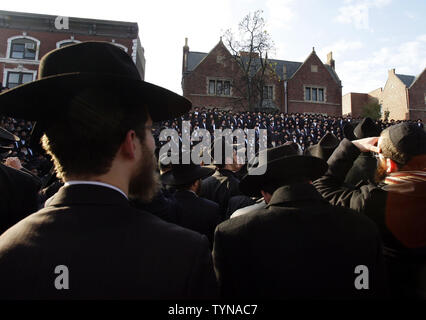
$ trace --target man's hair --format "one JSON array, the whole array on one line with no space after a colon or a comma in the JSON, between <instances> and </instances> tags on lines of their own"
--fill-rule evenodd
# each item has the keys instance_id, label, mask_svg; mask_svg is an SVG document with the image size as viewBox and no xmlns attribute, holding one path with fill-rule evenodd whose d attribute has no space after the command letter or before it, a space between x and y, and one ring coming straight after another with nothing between
<instances>
[{"instance_id":1,"label":"man's hair","mask_svg":"<svg viewBox=\"0 0 426 320\"><path fill-rule=\"evenodd\" d=\"M89 88L72 96L58 106L61 108L56 118L47 123L41 125L46 129L42 141L43 148L52 157L58 178L66 178L71 175L89 176L105 174L110 169L113 160L128 131L133 129L142 143L145 137L144 126L148 117L147 109L143 105L132 102L118 93L102 88Z\"/></svg>"}]
</instances>

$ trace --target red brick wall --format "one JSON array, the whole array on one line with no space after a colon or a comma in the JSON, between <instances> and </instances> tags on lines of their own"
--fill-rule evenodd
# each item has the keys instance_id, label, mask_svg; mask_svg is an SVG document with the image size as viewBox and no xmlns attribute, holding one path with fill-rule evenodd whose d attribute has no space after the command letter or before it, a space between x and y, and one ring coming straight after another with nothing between
<instances>
[{"instance_id":1,"label":"red brick wall","mask_svg":"<svg viewBox=\"0 0 426 320\"><path fill-rule=\"evenodd\" d=\"M364 106L369 103L370 98L368 94L360 93L351 93L352 114L352 117L357 118L362 116L363 109L363 105Z\"/></svg>"},{"instance_id":2,"label":"red brick wall","mask_svg":"<svg viewBox=\"0 0 426 320\"><path fill-rule=\"evenodd\" d=\"M412 120L422 119L423 122L426 122L426 103L425 99L426 91L426 68L419 76L417 80L409 90L409 119Z\"/></svg>"},{"instance_id":3,"label":"red brick wall","mask_svg":"<svg viewBox=\"0 0 426 320\"><path fill-rule=\"evenodd\" d=\"M315 53L312 53L298 71L294 74L292 78L288 80L288 111L291 113L302 112L321 113L325 113L329 115L341 116L342 112L342 91L340 86L333 78L329 72ZM316 86L326 88L325 95L325 103L315 103L305 101L304 96L304 86ZM311 65L316 65L319 70L316 72L311 72Z\"/></svg>"},{"instance_id":4,"label":"red brick wall","mask_svg":"<svg viewBox=\"0 0 426 320\"><path fill-rule=\"evenodd\" d=\"M56 42L70 39L70 33L48 32L39 32L27 30L27 36L35 38L40 41L39 56L38 55L39 60L48 52L56 48ZM11 29L3 28L5 29L0 29L0 58L6 58L7 50L7 39L11 37L23 35L23 30ZM91 40L112 42L112 38L93 35L88 36L84 35L75 35L74 39L82 42ZM125 38L114 38L116 44L124 45L128 50L128 54L132 54L133 39ZM0 81L2 81L4 68L16 68L18 64L7 64L0 62ZM38 66L34 64L21 63L24 68L31 70L37 70Z\"/></svg>"},{"instance_id":5,"label":"red brick wall","mask_svg":"<svg viewBox=\"0 0 426 320\"><path fill-rule=\"evenodd\" d=\"M211 52L200 63L191 73L183 77L183 96L187 98L192 102L194 107L198 106L201 107L206 106L206 107L229 108L238 109L242 103L245 107L247 102L241 101L242 96L233 86L241 87L241 83L237 82L241 76L241 72L238 65L232 61L232 57L229 52L220 41ZM231 80L232 82L230 96L217 96L208 94L208 78L216 79Z\"/></svg>"},{"instance_id":6,"label":"red brick wall","mask_svg":"<svg viewBox=\"0 0 426 320\"><path fill-rule=\"evenodd\" d=\"M232 56L223 44L220 41L213 50L200 63L191 73L183 77L183 95L191 101L194 107L213 107L237 110L246 110L248 106L248 101L244 98L246 94L244 82L241 82L242 72L238 64L234 62ZM217 96L208 94L208 78L214 78L226 80L227 79L233 81L233 86L231 89L231 96ZM274 104L279 107L283 104L283 84L277 80L273 73L267 72L267 78L265 85L274 85Z\"/></svg>"}]
</instances>

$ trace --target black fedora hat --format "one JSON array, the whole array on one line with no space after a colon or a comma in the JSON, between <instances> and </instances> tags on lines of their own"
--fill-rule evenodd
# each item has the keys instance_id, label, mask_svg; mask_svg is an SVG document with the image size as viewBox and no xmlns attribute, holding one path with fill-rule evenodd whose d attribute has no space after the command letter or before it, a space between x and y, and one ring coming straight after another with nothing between
<instances>
[{"instance_id":1,"label":"black fedora hat","mask_svg":"<svg viewBox=\"0 0 426 320\"><path fill-rule=\"evenodd\" d=\"M333 152L337 147L339 145L340 141L335 135L329 132L322 137L318 143L312 146L308 147L305 151L305 155L317 157L327 161Z\"/></svg>"},{"instance_id":2,"label":"black fedora hat","mask_svg":"<svg viewBox=\"0 0 426 320\"><path fill-rule=\"evenodd\" d=\"M76 44L57 49L48 53L41 59L38 74L38 80L15 87L0 94L0 114L31 120L41 120L54 117L53 115L58 112L58 103L62 98L76 93L86 88L95 86L118 94L128 101L147 107L153 122L177 117L191 109L191 102L183 97L159 86L143 81L131 57L112 43L91 41Z\"/></svg>"},{"instance_id":3,"label":"black fedora hat","mask_svg":"<svg viewBox=\"0 0 426 320\"><path fill-rule=\"evenodd\" d=\"M263 158L266 154L267 164L266 172L262 175L250 175L250 172L241 179L240 184L240 191L249 196L260 196L261 186L265 183L285 183L299 177L304 177L315 180L322 176L326 171L328 167L327 163L323 160L317 157L302 155L297 145L293 143L289 143L275 148L268 149L259 153L257 158ZM252 160L248 165L255 163L257 160Z\"/></svg>"},{"instance_id":4,"label":"black fedora hat","mask_svg":"<svg viewBox=\"0 0 426 320\"><path fill-rule=\"evenodd\" d=\"M356 139L360 139L370 137L375 137L379 136L381 132L381 128L377 125L374 122L371 118L367 117L366 117L357 125L353 131L353 133L356 138Z\"/></svg>"},{"instance_id":5,"label":"black fedora hat","mask_svg":"<svg viewBox=\"0 0 426 320\"><path fill-rule=\"evenodd\" d=\"M354 125L352 123L348 122L344 124L343 129L343 133L344 137L352 141L357 139L355 135L354 134Z\"/></svg>"},{"instance_id":6,"label":"black fedora hat","mask_svg":"<svg viewBox=\"0 0 426 320\"><path fill-rule=\"evenodd\" d=\"M188 184L194 182L195 180L202 179L206 178L212 175L216 170L198 165L192 163L190 164L182 164L172 165L172 170L165 173L161 176L161 180L164 185L178 186Z\"/></svg>"},{"instance_id":7,"label":"black fedora hat","mask_svg":"<svg viewBox=\"0 0 426 320\"><path fill-rule=\"evenodd\" d=\"M20 140L20 138L3 128L1 126L0 128L0 153L9 153L12 151L13 147L5 146Z\"/></svg>"}]
</instances>

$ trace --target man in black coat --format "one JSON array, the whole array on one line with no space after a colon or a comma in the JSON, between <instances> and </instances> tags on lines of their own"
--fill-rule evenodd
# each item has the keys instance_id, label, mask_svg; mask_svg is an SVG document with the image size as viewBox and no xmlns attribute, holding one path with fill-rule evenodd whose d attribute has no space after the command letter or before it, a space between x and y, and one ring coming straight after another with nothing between
<instances>
[{"instance_id":1,"label":"man in black coat","mask_svg":"<svg viewBox=\"0 0 426 320\"><path fill-rule=\"evenodd\" d=\"M354 162L352 167L346 175L345 182L349 184L356 185L362 183L374 182L374 177L377 167L377 162L372 152L362 152ZM371 118L367 117L362 120L354 129L353 134L354 139L361 139L369 137L376 137L380 135L381 129L378 125L375 124Z\"/></svg>"},{"instance_id":2,"label":"man in black coat","mask_svg":"<svg viewBox=\"0 0 426 320\"><path fill-rule=\"evenodd\" d=\"M0 298L7 299L199 299L215 297L217 288L207 237L166 222L144 211L130 207L128 196L134 196L149 201L156 192L154 144L151 128L153 121L175 118L188 111L192 105L188 100L167 90L142 81L130 56L112 44L104 42L84 42L52 51L41 59L38 80L10 90L0 95L0 113L30 120L50 119L43 123L43 147L53 158L58 176L65 181L65 185L47 203L45 208L24 219L0 236ZM60 98L60 111L55 110L58 104Z\"/></svg>"},{"instance_id":3,"label":"man in black coat","mask_svg":"<svg viewBox=\"0 0 426 320\"><path fill-rule=\"evenodd\" d=\"M221 211L217 203L199 196L199 194L202 184L202 179L212 175L215 171L211 168L203 167L192 163L190 164L180 164L172 166L172 170L166 173L161 176L163 184L174 186L176 191L173 195L177 208L176 217L176 224L194 231L196 231L206 236L209 240L212 248L215 227L221 222Z\"/></svg>"},{"instance_id":4,"label":"man in black coat","mask_svg":"<svg viewBox=\"0 0 426 320\"><path fill-rule=\"evenodd\" d=\"M426 217L426 152L426 134L424 130L411 123L400 123L383 130L380 136L351 141L344 139L328 160L329 168L325 175L313 183L324 198L334 205L350 208L363 213L374 221L379 229L384 245L384 250L389 276L389 283L392 297L399 298L426 298ZM349 188L344 185L344 180L355 159L359 156L361 152L375 152L378 159L377 164L376 181L378 185L370 183L354 188Z\"/></svg>"},{"instance_id":5,"label":"man in black coat","mask_svg":"<svg viewBox=\"0 0 426 320\"><path fill-rule=\"evenodd\" d=\"M242 145L232 144L228 144L227 139L222 138L214 140L213 146L210 151L211 157L216 167L216 172L211 176L204 180L201 187L200 196L215 202L219 204L222 215L222 221L226 218L226 213L228 210L228 203L230 198L234 196L241 195L239 188L239 179L237 175L238 171L243 167L243 164L238 163L237 156L237 151L233 148L237 146L237 150L241 150ZM219 159L215 159L215 148L221 148L221 155ZM228 157L226 153L226 148L232 148L232 158Z\"/></svg>"},{"instance_id":6,"label":"man in black coat","mask_svg":"<svg viewBox=\"0 0 426 320\"><path fill-rule=\"evenodd\" d=\"M5 165L0 162L0 234L1 234L16 223L30 214L38 210L38 198L37 194L41 186L39 182L30 174ZM2 144L9 144L20 139L5 129L0 128L0 159L2 159L2 155L7 155L12 149Z\"/></svg>"},{"instance_id":7,"label":"man in black coat","mask_svg":"<svg viewBox=\"0 0 426 320\"><path fill-rule=\"evenodd\" d=\"M309 181L321 176L327 168L327 163L317 157L301 156L291 144L267 150L267 169L264 175L247 175L241 181L240 188L246 195L253 196L263 195L267 206L223 222L216 228L213 254L216 273L218 278L222 296L227 298L268 299L302 298L335 299L368 298L380 296L383 286L383 266L381 242L375 225L365 217L356 214L350 210L331 206L318 193ZM361 275L360 269L367 273ZM358 277L365 277L364 282Z\"/></svg>"}]
</instances>

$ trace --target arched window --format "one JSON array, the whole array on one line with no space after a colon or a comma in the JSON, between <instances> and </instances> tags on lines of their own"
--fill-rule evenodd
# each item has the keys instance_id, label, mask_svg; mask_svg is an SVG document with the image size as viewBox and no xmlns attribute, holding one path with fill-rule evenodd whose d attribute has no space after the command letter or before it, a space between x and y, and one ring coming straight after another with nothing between
<instances>
[{"instance_id":1,"label":"arched window","mask_svg":"<svg viewBox=\"0 0 426 320\"><path fill-rule=\"evenodd\" d=\"M80 43L81 41L70 39L66 39L68 40L62 40L56 43L56 47L59 48L60 48L73 44Z\"/></svg>"},{"instance_id":2,"label":"arched window","mask_svg":"<svg viewBox=\"0 0 426 320\"><path fill-rule=\"evenodd\" d=\"M13 59L36 60L38 60L38 56L40 41L34 38L26 36L16 36L8 39L8 53L7 57Z\"/></svg>"},{"instance_id":3,"label":"arched window","mask_svg":"<svg viewBox=\"0 0 426 320\"><path fill-rule=\"evenodd\" d=\"M21 65L14 69L5 68L4 70L3 77L3 87L9 88L10 89L22 84L33 81L36 79L37 74L37 70L33 70L27 69L23 67Z\"/></svg>"},{"instance_id":4,"label":"arched window","mask_svg":"<svg viewBox=\"0 0 426 320\"><path fill-rule=\"evenodd\" d=\"M128 52L128 48L126 46L119 44L115 42L112 42L113 44L120 48L127 53Z\"/></svg>"}]
</instances>

